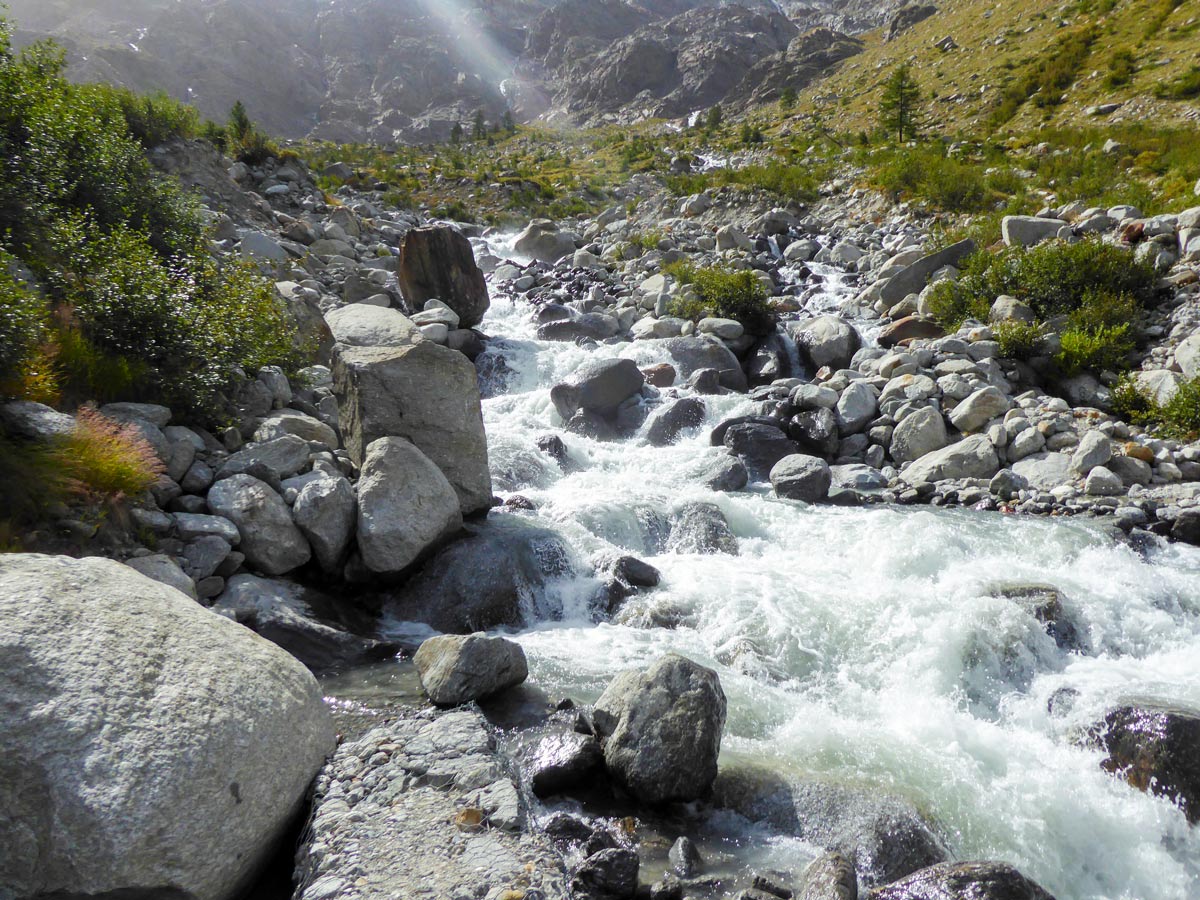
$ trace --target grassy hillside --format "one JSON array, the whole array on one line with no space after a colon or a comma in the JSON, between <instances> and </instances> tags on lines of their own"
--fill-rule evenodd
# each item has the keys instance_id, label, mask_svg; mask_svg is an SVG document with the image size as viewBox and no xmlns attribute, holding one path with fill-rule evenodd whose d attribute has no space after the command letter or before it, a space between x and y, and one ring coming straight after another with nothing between
<instances>
[{"instance_id":1,"label":"grassy hillside","mask_svg":"<svg viewBox=\"0 0 1200 900\"><path fill-rule=\"evenodd\" d=\"M866 36L866 49L834 74L803 93L797 110L833 117L845 128L873 128L881 85L896 65L908 61L926 93L925 116L944 133L985 130L1019 133L1043 126L1079 126L1088 118L1087 108L1116 101L1123 105L1106 119L1113 122L1149 122L1156 125L1200 123L1200 0L1082 0L1078 3L994 2L987 0L936 0L940 11L888 43L880 31ZM948 36L958 47L944 52L935 45Z\"/></svg>"}]
</instances>

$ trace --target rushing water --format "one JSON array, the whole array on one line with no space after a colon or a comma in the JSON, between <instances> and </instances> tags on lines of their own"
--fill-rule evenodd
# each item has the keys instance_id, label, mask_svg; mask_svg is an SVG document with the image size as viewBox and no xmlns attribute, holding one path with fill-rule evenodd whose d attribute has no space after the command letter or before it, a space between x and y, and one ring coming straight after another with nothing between
<instances>
[{"instance_id":1,"label":"rushing water","mask_svg":"<svg viewBox=\"0 0 1200 900\"><path fill-rule=\"evenodd\" d=\"M585 578L560 584L565 619L539 623L516 635L530 657L531 681L553 695L592 701L616 672L674 649L718 670L730 705L721 762L754 761L787 773L822 776L886 790L912 800L945 834L956 857L1010 861L1063 900L1174 900L1200 896L1200 834L1170 802L1137 791L1100 769L1101 753L1078 742L1079 733L1122 699L1160 700L1200 707L1200 549L1165 545L1141 552L1086 524L937 509L820 507L775 500L763 485L739 494L718 494L697 485L693 474L711 454L707 431L723 418L754 411L742 395L708 396L708 421L671 448L652 448L639 436L611 444L563 433L572 460L566 471L534 447L537 436L562 430L549 397L549 388L590 357L626 354L650 363L635 344L591 348L536 341L527 304L499 296L484 325L511 372L504 392L483 402L497 493L519 493L537 504L536 520L561 532L580 560L631 553L648 560L664 574L661 587L631 599L628 621L670 617L677 628L593 623L587 604L596 584ZM643 540L645 517L697 498L720 505L740 543L739 555L663 553ZM1010 600L992 596L996 586L1017 583L1054 585L1088 646L1086 654L1063 654L1035 619ZM757 857L796 868L796 857L814 853L796 842L755 840ZM1065 687L1075 692L1072 703L1047 702ZM830 308L832 291L810 304Z\"/></svg>"}]
</instances>

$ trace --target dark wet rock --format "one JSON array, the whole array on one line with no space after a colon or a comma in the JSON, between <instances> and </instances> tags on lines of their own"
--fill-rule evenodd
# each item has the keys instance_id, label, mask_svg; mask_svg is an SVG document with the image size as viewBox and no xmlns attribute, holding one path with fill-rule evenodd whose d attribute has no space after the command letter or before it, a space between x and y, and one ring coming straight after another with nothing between
<instances>
[{"instance_id":1,"label":"dark wet rock","mask_svg":"<svg viewBox=\"0 0 1200 900\"><path fill-rule=\"evenodd\" d=\"M1008 585L997 589L997 595L1012 599L1044 625L1047 633L1053 638L1057 646L1066 651L1083 651L1085 644L1077 628L1065 610L1061 593L1056 588L1046 585Z\"/></svg>"},{"instance_id":2,"label":"dark wet rock","mask_svg":"<svg viewBox=\"0 0 1200 900\"><path fill-rule=\"evenodd\" d=\"M718 395L729 392L721 385L719 369L705 368L696 371L687 379L687 386L698 395Z\"/></svg>"},{"instance_id":3,"label":"dark wet rock","mask_svg":"<svg viewBox=\"0 0 1200 900\"><path fill-rule=\"evenodd\" d=\"M337 605L335 600L315 590L287 581L244 574L231 577L213 607L213 611L231 618L287 651L316 673L341 669L367 662L394 657L400 648L398 644L353 633L337 622L317 616L317 608L330 609Z\"/></svg>"},{"instance_id":4,"label":"dark wet rock","mask_svg":"<svg viewBox=\"0 0 1200 900\"><path fill-rule=\"evenodd\" d=\"M575 871L571 881L571 889L577 900L629 900L634 897L638 887L639 857L635 851L624 849L607 849L594 854L585 859Z\"/></svg>"},{"instance_id":5,"label":"dark wet rock","mask_svg":"<svg viewBox=\"0 0 1200 900\"><path fill-rule=\"evenodd\" d=\"M706 335L638 341L637 344L669 358L682 379L686 380L701 369L714 369L718 371L718 379L722 387L739 392L745 392L749 384L737 358L729 348L718 338Z\"/></svg>"},{"instance_id":6,"label":"dark wet rock","mask_svg":"<svg viewBox=\"0 0 1200 900\"><path fill-rule=\"evenodd\" d=\"M494 695L524 682L528 674L526 657L520 645L501 637L488 637L482 634L465 635L441 635L427 639L421 644L413 658L423 690L436 705L454 706Z\"/></svg>"},{"instance_id":7,"label":"dark wet rock","mask_svg":"<svg viewBox=\"0 0 1200 900\"><path fill-rule=\"evenodd\" d=\"M788 345L784 337L777 332L760 339L752 349L745 366L748 382L752 386L769 384L779 379L796 377L800 374L794 362Z\"/></svg>"},{"instance_id":8,"label":"dark wet rock","mask_svg":"<svg viewBox=\"0 0 1200 900\"><path fill-rule=\"evenodd\" d=\"M815 779L786 778L760 766L724 767L713 786L713 806L728 808L752 820L854 860L859 879L868 887L886 884L918 870L947 860L950 856L942 840L915 807L906 800L873 787L857 787Z\"/></svg>"},{"instance_id":9,"label":"dark wet rock","mask_svg":"<svg viewBox=\"0 0 1200 900\"><path fill-rule=\"evenodd\" d=\"M618 428L611 420L596 412L580 409L571 416L564 426L568 432L601 441L614 441L620 436Z\"/></svg>"},{"instance_id":10,"label":"dark wet rock","mask_svg":"<svg viewBox=\"0 0 1200 900\"><path fill-rule=\"evenodd\" d=\"M1170 535L1173 540L1184 543L1200 546L1200 509L1186 509L1181 512L1172 525Z\"/></svg>"},{"instance_id":11,"label":"dark wet rock","mask_svg":"<svg viewBox=\"0 0 1200 900\"><path fill-rule=\"evenodd\" d=\"M655 567L643 561L631 556L623 556L618 559L614 565L612 570L615 575L631 585L638 587L655 587L660 583L661 573Z\"/></svg>"},{"instance_id":12,"label":"dark wet rock","mask_svg":"<svg viewBox=\"0 0 1200 900\"><path fill-rule=\"evenodd\" d=\"M872 900L952 900L957 897L972 900L1053 900L1052 895L1008 864L997 862L942 863L921 870L883 888L872 895Z\"/></svg>"},{"instance_id":13,"label":"dark wet rock","mask_svg":"<svg viewBox=\"0 0 1200 900\"><path fill-rule=\"evenodd\" d=\"M778 419L763 415L751 415L749 416L739 416L724 420L715 427L710 434L709 441L712 446L724 446L724 439L729 430L736 425L751 424L760 424L782 430L785 425Z\"/></svg>"},{"instance_id":14,"label":"dark wet rock","mask_svg":"<svg viewBox=\"0 0 1200 900\"><path fill-rule=\"evenodd\" d=\"M751 478L758 481L767 480L772 469L780 460L797 453L797 445L791 440L776 425L753 424L747 423L734 425L725 432L723 441L725 446L743 461Z\"/></svg>"},{"instance_id":15,"label":"dark wet rock","mask_svg":"<svg viewBox=\"0 0 1200 900\"><path fill-rule=\"evenodd\" d=\"M726 699L716 672L672 652L645 670L626 670L615 677L595 705L594 724L603 742L605 763L611 775L637 799L652 804L700 799L707 793L717 773L717 762L726 715Z\"/></svg>"},{"instance_id":16,"label":"dark wet rock","mask_svg":"<svg viewBox=\"0 0 1200 900\"><path fill-rule=\"evenodd\" d=\"M538 327L536 335L539 340L550 341L571 341L588 340L601 341L614 336L620 329L619 323L611 316L600 313L589 313L570 319L549 322Z\"/></svg>"},{"instance_id":17,"label":"dark wet rock","mask_svg":"<svg viewBox=\"0 0 1200 900\"><path fill-rule=\"evenodd\" d=\"M760 874L756 874L752 881L752 889L779 899L780 900L791 900L793 893L790 889L780 884L773 878Z\"/></svg>"},{"instance_id":18,"label":"dark wet rock","mask_svg":"<svg viewBox=\"0 0 1200 900\"><path fill-rule=\"evenodd\" d=\"M669 851L668 858L674 872L682 878L691 878L699 872L703 862L701 855L691 840L685 836L680 836L672 845Z\"/></svg>"},{"instance_id":19,"label":"dark wet rock","mask_svg":"<svg viewBox=\"0 0 1200 900\"><path fill-rule=\"evenodd\" d=\"M540 435L536 440L536 446L543 452L547 454L561 464L565 463L568 458L568 451L566 445L559 436L552 434Z\"/></svg>"},{"instance_id":20,"label":"dark wet rock","mask_svg":"<svg viewBox=\"0 0 1200 900\"><path fill-rule=\"evenodd\" d=\"M1093 739L1109 753L1101 765L1105 770L1118 775L1137 789L1169 798L1180 806L1191 825L1200 824L1200 712L1146 704L1123 706L1108 713L1103 722L1093 728Z\"/></svg>"},{"instance_id":21,"label":"dark wet rock","mask_svg":"<svg viewBox=\"0 0 1200 900\"><path fill-rule=\"evenodd\" d=\"M542 831L554 840L566 843L584 843L592 834L592 827L579 818L563 812L554 812L542 825Z\"/></svg>"},{"instance_id":22,"label":"dark wet rock","mask_svg":"<svg viewBox=\"0 0 1200 900\"><path fill-rule=\"evenodd\" d=\"M401 249L398 277L403 296L410 307L419 310L431 299L441 300L458 315L462 328L472 328L481 322L490 305L490 301L484 275L476 263L470 242L456 229L448 225L411 229L405 236Z\"/></svg>"},{"instance_id":23,"label":"dark wet rock","mask_svg":"<svg viewBox=\"0 0 1200 900\"><path fill-rule=\"evenodd\" d=\"M406 585L388 598L388 611L402 619L425 622L442 632L463 633L521 624L528 619L556 618L563 611L547 597L545 588L550 580L575 574L570 551L557 533L524 520L518 516L495 516L484 522L465 526L468 536L452 543L427 561Z\"/></svg>"},{"instance_id":24,"label":"dark wet rock","mask_svg":"<svg viewBox=\"0 0 1200 900\"><path fill-rule=\"evenodd\" d=\"M655 387L663 388L672 386L677 378L677 373L674 367L667 363L661 363L645 367L641 370L647 383Z\"/></svg>"},{"instance_id":25,"label":"dark wet rock","mask_svg":"<svg viewBox=\"0 0 1200 900\"><path fill-rule=\"evenodd\" d=\"M569 791L576 787L586 785L595 779L603 764L603 755L599 743L594 737L571 731L551 733L540 739L524 757L523 767L529 779L531 788L537 797L546 797Z\"/></svg>"},{"instance_id":26,"label":"dark wet rock","mask_svg":"<svg viewBox=\"0 0 1200 900\"><path fill-rule=\"evenodd\" d=\"M678 400L656 412L650 421L647 431L647 441L654 446L664 446L674 443L684 430L702 425L708 411L703 400L695 397L690 397Z\"/></svg>"},{"instance_id":27,"label":"dark wet rock","mask_svg":"<svg viewBox=\"0 0 1200 900\"><path fill-rule=\"evenodd\" d=\"M861 346L861 337L852 325L840 318L826 315L796 323L789 328L797 346L813 370L827 366L834 370L848 367L855 353Z\"/></svg>"},{"instance_id":28,"label":"dark wet rock","mask_svg":"<svg viewBox=\"0 0 1200 900\"><path fill-rule=\"evenodd\" d=\"M673 552L684 553L722 553L737 555L738 543L722 511L714 504L697 501L683 504L673 512L668 548Z\"/></svg>"},{"instance_id":29,"label":"dark wet rock","mask_svg":"<svg viewBox=\"0 0 1200 900\"><path fill-rule=\"evenodd\" d=\"M787 435L805 452L824 457L832 457L836 455L839 447L839 434L836 416L832 409L818 408L798 413L787 422Z\"/></svg>"}]
</instances>

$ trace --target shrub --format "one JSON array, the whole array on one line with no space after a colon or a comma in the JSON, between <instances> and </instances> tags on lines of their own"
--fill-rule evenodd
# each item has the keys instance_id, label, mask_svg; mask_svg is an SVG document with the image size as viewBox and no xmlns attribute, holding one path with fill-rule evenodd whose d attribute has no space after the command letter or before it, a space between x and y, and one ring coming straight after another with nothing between
<instances>
[{"instance_id":1,"label":"shrub","mask_svg":"<svg viewBox=\"0 0 1200 900\"><path fill-rule=\"evenodd\" d=\"M1110 57L1108 65L1108 72L1104 80L1105 87L1113 89L1126 85L1131 81L1136 69L1136 62L1132 51L1126 47L1114 52Z\"/></svg>"},{"instance_id":2,"label":"shrub","mask_svg":"<svg viewBox=\"0 0 1200 900\"><path fill-rule=\"evenodd\" d=\"M120 110L125 121L128 134L146 148L152 148L174 138L194 138L201 130L200 117L196 109L178 101L161 91L150 95L139 95L127 89L103 84L92 84L82 89L94 93L94 102L98 104L114 103Z\"/></svg>"},{"instance_id":3,"label":"shrub","mask_svg":"<svg viewBox=\"0 0 1200 900\"><path fill-rule=\"evenodd\" d=\"M1027 323L1019 321L1005 321L993 327L994 336L1000 346L1001 353L1004 358L1023 360L1027 360L1036 355L1042 339L1041 328L1035 323Z\"/></svg>"},{"instance_id":4,"label":"shrub","mask_svg":"<svg viewBox=\"0 0 1200 900\"><path fill-rule=\"evenodd\" d=\"M1047 242L1030 249L1009 248L995 254L982 251L973 255L964 265L963 275L956 281L938 283L930 298L931 311L946 328L956 328L968 317L984 318L997 295L1008 294L1025 301L1041 320L1072 313L1086 306L1109 304L1113 307L1096 318L1082 322L1082 326L1119 324L1111 315L1118 309L1132 311L1151 302L1155 296L1157 279L1152 265L1147 262L1137 262L1131 251L1093 239L1075 243Z\"/></svg>"},{"instance_id":5,"label":"shrub","mask_svg":"<svg viewBox=\"0 0 1200 900\"><path fill-rule=\"evenodd\" d=\"M988 209L998 195L989 185L980 167L947 157L939 144L905 149L888 156L874 168L873 182L898 200L905 197L924 200L941 209L953 212L976 212Z\"/></svg>"},{"instance_id":6,"label":"shrub","mask_svg":"<svg viewBox=\"0 0 1200 900\"><path fill-rule=\"evenodd\" d=\"M45 301L14 278L10 273L12 258L0 250L0 393L16 393L12 386L19 382L34 354L37 343L41 336L46 315Z\"/></svg>"},{"instance_id":7,"label":"shrub","mask_svg":"<svg viewBox=\"0 0 1200 900\"><path fill-rule=\"evenodd\" d=\"M680 269L667 272L679 276L681 283L693 285L696 299L680 298L675 303L673 312L677 315L695 320L708 316L738 320L750 333L759 334L768 332L774 321L773 314L766 302L770 293L752 270L730 271L718 268Z\"/></svg>"},{"instance_id":8,"label":"shrub","mask_svg":"<svg viewBox=\"0 0 1200 900\"><path fill-rule=\"evenodd\" d=\"M1122 378L1112 393L1112 406L1114 413L1133 423L1152 428L1162 435L1183 440L1195 440L1200 434L1200 378L1195 378L1181 384L1176 393L1168 403L1161 405L1140 388L1132 377Z\"/></svg>"},{"instance_id":9,"label":"shrub","mask_svg":"<svg viewBox=\"0 0 1200 900\"><path fill-rule=\"evenodd\" d=\"M1155 96L1161 99L1186 100L1200 97L1200 66L1192 65L1188 71L1167 82L1157 84L1154 90Z\"/></svg>"},{"instance_id":10,"label":"shrub","mask_svg":"<svg viewBox=\"0 0 1200 900\"><path fill-rule=\"evenodd\" d=\"M54 455L72 488L91 497L109 500L140 495L151 487L164 468L154 451L135 426L119 424L84 406L78 411L76 428L55 446Z\"/></svg>"},{"instance_id":11,"label":"shrub","mask_svg":"<svg viewBox=\"0 0 1200 900\"><path fill-rule=\"evenodd\" d=\"M1120 370L1125 368L1126 357L1133 348L1133 342L1128 333L1130 325L1126 323L1118 326L1103 326L1093 329L1070 327L1060 334L1061 348L1055 360L1066 374L1073 375L1089 370Z\"/></svg>"}]
</instances>

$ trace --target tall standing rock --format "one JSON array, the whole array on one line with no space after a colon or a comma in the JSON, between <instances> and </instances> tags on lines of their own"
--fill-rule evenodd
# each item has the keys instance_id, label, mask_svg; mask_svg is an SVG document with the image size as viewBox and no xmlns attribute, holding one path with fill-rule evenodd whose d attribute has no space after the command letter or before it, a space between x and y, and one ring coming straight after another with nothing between
<instances>
[{"instance_id":1,"label":"tall standing rock","mask_svg":"<svg viewBox=\"0 0 1200 900\"><path fill-rule=\"evenodd\" d=\"M414 445L400 438L382 438L370 444L364 461L358 486L357 540L363 562L370 571L380 574L392 574L401 572L438 544L455 534L462 527L462 516L452 487L438 468Z\"/></svg>"},{"instance_id":2,"label":"tall standing rock","mask_svg":"<svg viewBox=\"0 0 1200 900\"><path fill-rule=\"evenodd\" d=\"M595 723L597 734L604 739L604 758L610 773L638 799L650 803L697 800L707 793L715 779L727 704L716 672L671 652L648 669L623 671L613 680L595 705Z\"/></svg>"},{"instance_id":3,"label":"tall standing rock","mask_svg":"<svg viewBox=\"0 0 1200 900\"><path fill-rule=\"evenodd\" d=\"M440 469L457 493L464 516L490 509L492 491L479 391L474 366L461 354L426 340L405 346L351 347L339 344L335 349L333 365L334 391L338 401L340 424L346 447L356 463L362 464L369 444L382 437L403 437L410 441Z\"/></svg>"},{"instance_id":4,"label":"tall standing rock","mask_svg":"<svg viewBox=\"0 0 1200 900\"><path fill-rule=\"evenodd\" d=\"M476 262L470 243L459 231L449 226L432 226L410 230L406 235L401 250L399 269L399 283L405 300L415 309L422 309L429 299L438 299L445 303L458 314L461 328L470 328L479 325L491 303L484 277Z\"/></svg>"},{"instance_id":5,"label":"tall standing rock","mask_svg":"<svg viewBox=\"0 0 1200 900\"><path fill-rule=\"evenodd\" d=\"M304 800L310 782L334 746L334 731L317 682L302 664L266 640L116 561L16 554L0 558L0 772L0 896L168 897L219 900L238 895L275 850Z\"/></svg>"}]
</instances>

